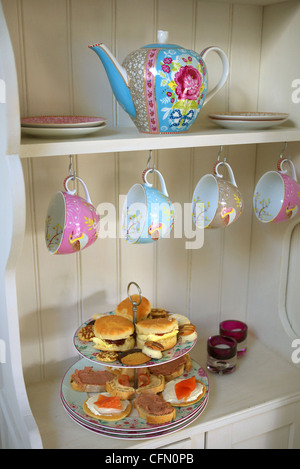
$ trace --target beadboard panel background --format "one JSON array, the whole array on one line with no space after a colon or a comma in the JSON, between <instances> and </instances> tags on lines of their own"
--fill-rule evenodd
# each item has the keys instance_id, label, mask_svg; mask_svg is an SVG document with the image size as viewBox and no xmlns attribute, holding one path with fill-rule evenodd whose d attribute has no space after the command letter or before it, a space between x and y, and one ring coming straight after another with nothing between
<instances>
[{"instance_id":1,"label":"beadboard panel background","mask_svg":"<svg viewBox=\"0 0 300 469\"><path fill-rule=\"evenodd\" d=\"M44 221L49 201L55 192L62 189L63 180L68 175L69 157L22 159L25 178L27 211L25 239L17 273L22 354L25 379L29 382L51 377L51 370L61 361L76 355L72 341L76 328L94 314L112 310L125 297L128 283L135 280L154 306L187 315L197 327L200 337L204 338L217 333L220 320L228 318L242 319L251 324L253 303L249 300L257 283L249 273L258 253L252 261L251 252L260 243L253 238L252 196L257 176L257 155L263 152L263 146L245 145L224 148L223 154L232 167L239 187L245 199L245 209L240 219L225 230L206 230L202 249L186 249L186 238L173 238L150 245L129 245L121 237L100 239L90 248L72 256L51 256L46 250L44 238ZM223 48L228 55L230 63L230 77L224 88L202 110L194 129L208 123L207 115L211 112L231 110L258 110L259 91L263 89L260 64L265 8L259 6L195 0L186 0L183 9L180 0L34 0L3 0L3 6L14 49L19 82L21 115L73 114L106 116L109 126L132 126L132 122L115 100L101 62L87 45L104 41L121 63L129 52L145 44L156 41L156 30L161 29L169 30L169 41L200 51L212 44ZM86 183L95 207L102 203L112 204L116 209L117 234L119 234L118 215L120 207L120 195L125 195L135 182L139 182L149 156L148 152L138 151L106 154L73 156L76 172ZM219 147L152 151L152 160L163 175L172 201L182 205L191 201L194 188L201 176L212 170ZM210 88L216 84L221 73L219 58L211 53L207 59ZM273 145L277 155L280 150L279 145ZM254 230L254 237L259 236L259 228Z\"/></svg>"}]
</instances>

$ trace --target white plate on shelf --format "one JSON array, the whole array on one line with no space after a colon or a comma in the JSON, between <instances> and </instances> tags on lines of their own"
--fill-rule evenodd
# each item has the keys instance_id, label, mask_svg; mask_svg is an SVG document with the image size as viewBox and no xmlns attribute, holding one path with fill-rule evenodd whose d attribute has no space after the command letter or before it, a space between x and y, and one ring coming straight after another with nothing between
<instances>
[{"instance_id":1,"label":"white plate on shelf","mask_svg":"<svg viewBox=\"0 0 300 469\"><path fill-rule=\"evenodd\" d=\"M268 128L284 123L289 117L289 114L284 113L262 112L230 112L226 113L219 113L211 114L208 116L210 120L221 127L233 130L256 130Z\"/></svg>"},{"instance_id":2,"label":"white plate on shelf","mask_svg":"<svg viewBox=\"0 0 300 469\"><path fill-rule=\"evenodd\" d=\"M31 117L27 117L21 118L21 127L29 127L62 128L87 127L101 126L106 123L106 119L102 117L86 116L35 116Z\"/></svg>"},{"instance_id":3,"label":"white plate on shelf","mask_svg":"<svg viewBox=\"0 0 300 469\"><path fill-rule=\"evenodd\" d=\"M158 365L175 359L189 352L194 346L196 344L197 338L194 341L183 343L179 339L176 345L171 349L163 352L163 355L161 359L153 359L149 358L149 361L143 364L139 365L125 365L119 360L112 362L104 362L98 360L97 356L101 350L94 348L94 341L86 342L79 339L78 334L81 328L87 325L95 320L89 319L78 328L75 333L73 339L74 346L81 356L91 361L99 364L100 363L104 365L113 367L136 368L143 368ZM114 311L106 313L106 314L110 315L114 314Z\"/></svg>"},{"instance_id":4,"label":"white plate on shelf","mask_svg":"<svg viewBox=\"0 0 300 469\"><path fill-rule=\"evenodd\" d=\"M104 129L106 127L106 123L98 126L88 127L79 127L69 128L63 127L59 128L55 127L51 128L41 127L21 127L22 133L28 135L36 137L47 138L72 138L94 133Z\"/></svg>"}]
</instances>

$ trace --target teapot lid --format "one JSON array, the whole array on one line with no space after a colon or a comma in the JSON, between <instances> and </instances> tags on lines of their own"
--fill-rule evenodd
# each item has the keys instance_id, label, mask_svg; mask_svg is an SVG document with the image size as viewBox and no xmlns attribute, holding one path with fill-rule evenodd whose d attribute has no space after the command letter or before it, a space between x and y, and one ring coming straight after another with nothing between
<instances>
[{"instance_id":1,"label":"teapot lid","mask_svg":"<svg viewBox=\"0 0 300 469\"><path fill-rule=\"evenodd\" d=\"M168 36L168 31L160 30L158 30L157 33L157 37L158 43L146 45L141 48L153 48L157 47L162 48L162 47L175 48L181 48L181 46L174 44L167 44Z\"/></svg>"}]
</instances>

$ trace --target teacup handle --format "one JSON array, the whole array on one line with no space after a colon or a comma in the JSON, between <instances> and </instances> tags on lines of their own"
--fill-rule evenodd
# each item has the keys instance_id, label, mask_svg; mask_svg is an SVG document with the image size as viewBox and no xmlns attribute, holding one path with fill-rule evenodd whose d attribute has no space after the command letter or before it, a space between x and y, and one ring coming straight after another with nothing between
<instances>
[{"instance_id":1,"label":"teacup handle","mask_svg":"<svg viewBox=\"0 0 300 469\"><path fill-rule=\"evenodd\" d=\"M287 169L283 169L283 163L289 163L291 171L291 175L293 179L297 182L298 182L297 179L295 167L293 163L290 159L282 159L282 158L278 160L277 167L278 171L282 172L283 173L287 173Z\"/></svg>"},{"instance_id":2,"label":"teacup handle","mask_svg":"<svg viewBox=\"0 0 300 469\"><path fill-rule=\"evenodd\" d=\"M220 48L219 47L211 46L212 47L208 47L201 52L200 55L203 59L204 61L206 56L208 52L214 51L218 54L221 59L223 67L223 70L221 78L218 84L206 95L203 106L207 104L217 93L224 85L226 83L229 73L229 61L227 56L224 51Z\"/></svg>"},{"instance_id":3,"label":"teacup handle","mask_svg":"<svg viewBox=\"0 0 300 469\"><path fill-rule=\"evenodd\" d=\"M92 205L92 204L87 187L83 180L80 178L76 176L70 176L66 178L64 182L64 186L66 191L69 195L73 195L76 193L76 189L72 190L71 191L68 187L68 183L72 180L77 179L83 186L85 193L85 198L88 203Z\"/></svg>"},{"instance_id":4,"label":"teacup handle","mask_svg":"<svg viewBox=\"0 0 300 469\"><path fill-rule=\"evenodd\" d=\"M224 165L227 167L230 179L230 182L236 187L237 187L237 183L236 183L233 171L231 167L227 162L223 161L217 163L214 169L214 171L217 177L223 178L223 175L218 172L218 169L220 165Z\"/></svg>"},{"instance_id":5,"label":"teacup handle","mask_svg":"<svg viewBox=\"0 0 300 469\"><path fill-rule=\"evenodd\" d=\"M143 178L147 187L151 187L154 185L147 181L147 177L150 172L152 173L154 172L158 174L160 182L161 188L161 192L167 197L168 197L168 193L166 187L166 185L164 179L162 175L158 170L151 168L150 168L144 173L143 174Z\"/></svg>"}]
</instances>

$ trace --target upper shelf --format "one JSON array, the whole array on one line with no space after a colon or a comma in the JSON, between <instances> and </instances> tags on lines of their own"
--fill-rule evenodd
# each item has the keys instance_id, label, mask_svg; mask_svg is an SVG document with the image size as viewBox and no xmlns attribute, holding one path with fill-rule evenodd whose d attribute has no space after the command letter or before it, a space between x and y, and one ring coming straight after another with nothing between
<instances>
[{"instance_id":1,"label":"upper shelf","mask_svg":"<svg viewBox=\"0 0 300 469\"><path fill-rule=\"evenodd\" d=\"M159 149L182 148L228 145L251 144L281 142L300 141L300 128L280 126L268 130L246 131L231 131L210 126L201 129L201 131L167 135L152 135L139 133L134 127L127 128L111 129L107 128L94 134L85 138L59 139L46 139L31 137L22 137L20 149L20 157L25 158L77 154L92 154L114 152L152 150Z\"/></svg>"}]
</instances>

